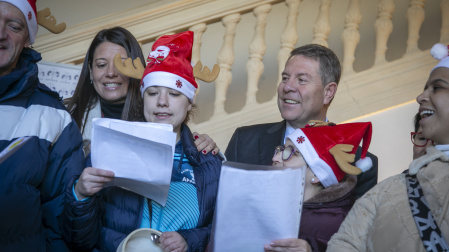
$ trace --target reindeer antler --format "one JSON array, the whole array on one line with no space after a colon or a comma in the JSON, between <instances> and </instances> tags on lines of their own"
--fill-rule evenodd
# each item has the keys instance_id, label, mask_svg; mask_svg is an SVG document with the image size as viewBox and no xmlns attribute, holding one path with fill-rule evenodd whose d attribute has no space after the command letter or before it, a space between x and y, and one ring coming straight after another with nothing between
<instances>
[{"instance_id":1,"label":"reindeer antler","mask_svg":"<svg viewBox=\"0 0 449 252\"><path fill-rule=\"evenodd\" d=\"M307 123L308 125L308 126L312 127L329 126L335 126L336 124L332 122L327 122L319 120L311 120Z\"/></svg>"},{"instance_id":2,"label":"reindeer antler","mask_svg":"<svg viewBox=\"0 0 449 252\"><path fill-rule=\"evenodd\" d=\"M124 75L137 79L142 79L145 68L142 64L139 56L133 62L131 58L127 58L126 60L122 62L122 60L121 56L118 52L114 57L114 62L113 60L114 65L119 72Z\"/></svg>"},{"instance_id":3,"label":"reindeer antler","mask_svg":"<svg viewBox=\"0 0 449 252\"><path fill-rule=\"evenodd\" d=\"M357 167L350 164L350 163L354 162L355 156L355 154L351 154L349 153L354 147L353 145L345 144L337 144L328 151L331 153L341 170L348 174L357 175L361 173L362 171L361 169Z\"/></svg>"},{"instance_id":4,"label":"reindeer antler","mask_svg":"<svg viewBox=\"0 0 449 252\"><path fill-rule=\"evenodd\" d=\"M56 25L57 22L55 18L51 13L49 8L46 8L42 10L37 12L37 18L38 24L44 27L53 33L58 34L65 30L66 26L65 22L59 23L61 24Z\"/></svg>"},{"instance_id":5,"label":"reindeer antler","mask_svg":"<svg viewBox=\"0 0 449 252\"><path fill-rule=\"evenodd\" d=\"M196 65L193 68L194 77L204 81L207 82L213 82L218 76L220 71L220 67L216 64L213 66L212 73L210 70L206 65L202 70L203 66L201 62L202 61L198 61Z\"/></svg>"}]
</instances>

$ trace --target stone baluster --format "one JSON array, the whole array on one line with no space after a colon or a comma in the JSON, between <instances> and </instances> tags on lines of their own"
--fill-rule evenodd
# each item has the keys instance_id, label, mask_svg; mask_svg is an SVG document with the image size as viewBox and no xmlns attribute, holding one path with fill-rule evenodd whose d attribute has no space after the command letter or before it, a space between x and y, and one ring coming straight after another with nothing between
<instances>
[{"instance_id":1,"label":"stone baluster","mask_svg":"<svg viewBox=\"0 0 449 252\"><path fill-rule=\"evenodd\" d=\"M312 43L319 44L323 46L328 47L327 38L330 32L331 28L329 19L330 13L331 0L322 0L320 8L319 14L314 25L314 38L312 42Z\"/></svg>"},{"instance_id":2,"label":"stone baluster","mask_svg":"<svg viewBox=\"0 0 449 252\"><path fill-rule=\"evenodd\" d=\"M294 48L294 47L297 42L298 38L297 23L297 19L299 11L299 6L302 0L285 0L286 4L288 7L287 21L281 36L281 47L277 57L278 65L278 77L279 75L278 84L279 84L282 78L281 74L284 69L285 65L290 53ZM277 95L273 98L277 99Z\"/></svg>"},{"instance_id":3,"label":"stone baluster","mask_svg":"<svg viewBox=\"0 0 449 252\"><path fill-rule=\"evenodd\" d=\"M426 0L410 0L410 6L407 12L408 26L408 34L407 47L406 54L411 54L419 51L418 46L419 34L420 28L424 20L425 16L424 5Z\"/></svg>"},{"instance_id":4,"label":"stone baluster","mask_svg":"<svg viewBox=\"0 0 449 252\"><path fill-rule=\"evenodd\" d=\"M189 30L194 32L194 40L192 48L192 55L191 62L192 62L194 66L200 59L200 50L202 42L202 36L206 30L208 26L204 23L199 23L189 28ZM196 92L197 95L200 89L200 85L198 85Z\"/></svg>"},{"instance_id":5,"label":"stone baluster","mask_svg":"<svg viewBox=\"0 0 449 252\"><path fill-rule=\"evenodd\" d=\"M375 61L375 65L381 64L386 62L385 54L387 49L387 42L390 35L393 29L393 24L391 20L395 7L394 0L381 0L378 5L378 18L375 23L374 27L376 32L376 44Z\"/></svg>"},{"instance_id":6,"label":"stone baluster","mask_svg":"<svg viewBox=\"0 0 449 252\"><path fill-rule=\"evenodd\" d=\"M441 7L442 25L440 37L440 43L447 44L449 43L449 0L441 0L440 7Z\"/></svg>"},{"instance_id":7,"label":"stone baluster","mask_svg":"<svg viewBox=\"0 0 449 252\"><path fill-rule=\"evenodd\" d=\"M345 28L342 35L343 45L343 73L345 74L354 73L353 64L355 57L355 51L358 44L360 40L360 34L358 29L362 18L360 11L360 0L351 0L349 4L348 10L345 17Z\"/></svg>"},{"instance_id":8,"label":"stone baluster","mask_svg":"<svg viewBox=\"0 0 449 252\"><path fill-rule=\"evenodd\" d=\"M266 21L267 15L271 10L271 4L266 4L256 7L253 11L254 16L255 14L256 20L255 33L249 47L249 60L247 63L246 68L248 79L247 83L248 87L246 98L246 105L257 104L256 96L258 89L258 84L260 77L264 71L263 56L266 52L265 33Z\"/></svg>"},{"instance_id":9,"label":"stone baluster","mask_svg":"<svg viewBox=\"0 0 449 252\"><path fill-rule=\"evenodd\" d=\"M219 52L217 57L217 61L220 67L220 73L218 77L215 82L216 91L215 96L215 101L214 116L225 114L224 108L224 104L226 100L226 94L229 86L232 80L231 66L234 62L234 46L235 28L242 16L238 13L225 16L222 20L222 22L225 27L225 33L222 46Z\"/></svg>"}]
</instances>

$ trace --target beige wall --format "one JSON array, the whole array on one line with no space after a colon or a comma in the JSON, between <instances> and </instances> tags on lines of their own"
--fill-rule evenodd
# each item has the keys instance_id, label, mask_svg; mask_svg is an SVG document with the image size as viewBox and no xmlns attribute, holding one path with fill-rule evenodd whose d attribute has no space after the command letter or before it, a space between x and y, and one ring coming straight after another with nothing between
<instances>
[{"instance_id":1,"label":"beige wall","mask_svg":"<svg viewBox=\"0 0 449 252\"><path fill-rule=\"evenodd\" d=\"M378 179L380 181L388 177L402 172L407 169L412 159L412 144L410 138L410 132L414 131L413 123L413 119L419 107L417 101L411 101L391 108L348 121L358 121L360 122L371 121L373 126L373 132L371 145L369 151L378 156L379 160L378 166L379 170Z\"/></svg>"}]
</instances>

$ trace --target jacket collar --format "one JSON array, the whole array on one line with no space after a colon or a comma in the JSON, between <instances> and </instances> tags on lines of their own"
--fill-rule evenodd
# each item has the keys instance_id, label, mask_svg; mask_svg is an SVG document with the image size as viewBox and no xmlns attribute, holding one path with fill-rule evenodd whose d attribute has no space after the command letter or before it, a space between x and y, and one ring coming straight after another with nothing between
<instances>
[{"instance_id":1,"label":"jacket collar","mask_svg":"<svg viewBox=\"0 0 449 252\"><path fill-rule=\"evenodd\" d=\"M275 148L279 145L282 145L284 137L286 126L286 122L285 120L275 124L269 128L259 141L259 156L260 164L265 165L272 165L272 160L274 153ZM250 151L252 150L247 150Z\"/></svg>"},{"instance_id":2,"label":"jacket collar","mask_svg":"<svg viewBox=\"0 0 449 252\"><path fill-rule=\"evenodd\" d=\"M357 177L354 175L346 175L344 179L339 183L330 186L326 188L321 191L316 195L309 199L305 203L321 203L332 202L338 200L343 200L347 198L351 195L355 196L354 195L355 188L357 181Z\"/></svg>"},{"instance_id":3,"label":"jacket collar","mask_svg":"<svg viewBox=\"0 0 449 252\"><path fill-rule=\"evenodd\" d=\"M33 50L25 47L20 55L18 62L16 66L12 71L12 72L4 76L0 77L0 101L1 101L15 97L21 94L27 94L28 92L32 92L33 88L37 85L38 81L38 68L36 63L41 60L41 55L37 52Z\"/></svg>"}]
</instances>

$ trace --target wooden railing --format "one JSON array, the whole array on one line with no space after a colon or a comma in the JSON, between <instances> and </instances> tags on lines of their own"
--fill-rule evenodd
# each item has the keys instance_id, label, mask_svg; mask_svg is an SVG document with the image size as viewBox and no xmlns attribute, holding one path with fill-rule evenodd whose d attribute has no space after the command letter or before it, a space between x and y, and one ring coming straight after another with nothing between
<instances>
[{"instance_id":1,"label":"wooden railing","mask_svg":"<svg viewBox=\"0 0 449 252\"><path fill-rule=\"evenodd\" d=\"M429 71L436 62L429 56L428 49L420 50L419 41L425 41L428 45L438 42L449 43L449 0L441 0L436 8L435 1L415 0L381 0L368 2L377 9L365 9L366 13L362 12L361 5L368 3L357 0L337 1L325 0L284 0L185 0L171 3L161 7L154 8L150 6L127 10L70 27L61 35L44 35L38 38L35 48L42 53L44 60L70 64L80 64L91 40L100 29L105 27L122 26L130 30L140 42L145 53L149 52L152 42L159 36L186 30L195 31L195 40L193 48L193 61L200 59L219 64L221 71L215 83L215 89L206 87L201 84L198 101L205 97L215 97L213 101L200 104L200 111L210 111L210 117L198 117L191 126L196 130L207 133L213 137L223 150L236 127L251 124L275 121L281 119L277 108L275 88L270 88L271 98L263 102L258 102L258 94L265 91L260 89L261 81L267 72L267 63L276 60L264 58L269 50L277 51L276 78L271 85L276 86L280 79L280 74L291 50L297 46L309 43L317 43L332 48L342 60L343 74L337 95L331 107L328 115L333 121L338 122L390 107L414 99L421 89ZM398 10L406 13L407 38L405 43L396 47L406 47L405 54L392 61L387 60L387 47L395 25L393 17ZM355 71L355 61L364 61L356 57L359 48L363 47L364 33L374 37L373 62L372 66L361 71ZM426 5L431 5L435 13L430 14L442 17L437 23L431 23L435 27L441 27L439 36L420 38L421 28L426 19L425 14ZM243 18L253 21L252 37L248 45L236 39L236 33ZM200 55L201 49L205 47L203 36L212 33L220 48L216 55L206 52ZM275 27L282 31L279 37L273 37L274 31L267 29L273 8L278 11L274 14L277 22L283 23L283 27ZM226 106L235 102L236 93L246 92L243 104L237 111L228 112ZM239 54L235 54L236 48L249 48L247 60ZM301 23L300 15L312 15L309 13L317 13L314 19L310 19L307 23ZM234 64L246 61L246 69L233 69ZM279 41L279 48L267 48L267 42ZM298 34L300 30L311 30L312 38ZM224 29L208 29L221 21ZM335 15L345 17L343 23L335 22ZM370 27L360 30L365 17ZM231 85L242 85L241 89L230 90ZM246 76L246 79L234 79L233 75ZM407 10L396 9L398 5L407 6ZM369 19L375 11L377 14L375 18ZM333 11L335 7L339 10L336 15ZM344 1L345 8L340 8Z\"/></svg>"}]
</instances>

